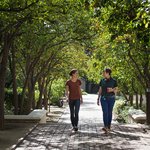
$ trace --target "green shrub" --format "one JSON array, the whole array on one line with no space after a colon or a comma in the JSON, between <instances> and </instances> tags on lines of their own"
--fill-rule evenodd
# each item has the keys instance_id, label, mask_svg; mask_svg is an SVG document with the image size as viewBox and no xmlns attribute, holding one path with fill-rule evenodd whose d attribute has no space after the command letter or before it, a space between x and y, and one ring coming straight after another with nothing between
<instances>
[{"instance_id":1,"label":"green shrub","mask_svg":"<svg viewBox=\"0 0 150 150\"><path fill-rule=\"evenodd\" d=\"M13 106L13 91L9 89L5 89L5 95L4 106L5 110L4 108L5 114L10 114L8 113L12 111L14 107Z\"/></svg>"},{"instance_id":2,"label":"green shrub","mask_svg":"<svg viewBox=\"0 0 150 150\"><path fill-rule=\"evenodd\" d=\"M39 99L39 92L40 94L39 90L35 90L35 101L37 102Z\"/></svg>"},{"instance_id":3,"label":"green shrub","mask_svg":"<svg viewBox=\"0 0 150 150\"><path fill-rule=\"evenodd\" d=\"M59 80L55 80L52 85L51 90L51 99L50 99L52 104L55 105L59 105L60 98L64 95L65 90L65 86L64 81L63 79L57 79Z\"/></svg>"},{"instance_id":4,"label":"green shrub","mask_svg":"<svg viewBox=\"0 0 150 150\"><path fill-rule=\"evenodd\" d=\"M18 94L21 94L23 89L21 88L23 87L18 87L17 90Z\"/></svg>"},{"instance_id":5,"label":"green shrub","mask_svg":"<svg viewBox=\"0 0 150 150\"><path fill-rule=\"evenodd\" d=\"M125 98L123 96L119 96L117 95L115 99L118 100L124 100L125 102Z\"/></svg>"},{"instance_id":6,"label":"green shrub","mask_svg":"<svg viewBox=\"0 0 150 150\"><path fill-rule=\"evenodd\" d=\"M89 93L86 92L82 89L81 88L82 95L87 95Z\"/></svg>"},{"instance_id":7,"label":"green shrub","mask_svg":"<svg viewBox=\"0 0 150 150\"><path fill-rule=\"evenodd\" d=\"M116 100L114 108L114 112L117 117L116 118L117 121L120 122L127 123L128 117L128 111L130 107L131 106L127 106L126 101L123 99L120 99Z\"/></svg>"},{"instance_id":8,"label":"green shrub","mask_svg":"<svg viewBox=\"0 0 150 150\"><path fill-rule=\"evenodd\" d=\"M13 94L13 90L11 89L7 89L6 87L5 92L4 108L5 114L13 114L14 109ZM20 103L19 103L21 98L22 88L20 87L17 88L18 98L18 105L20 105Z\"/></svg>"},{"instance_id":9,"label":"green shrub","mask_svg":"<svg viewBox=\"0 0 150 150\"><path fill-rule=\"evenodd\" d=\"M4 104L4 113L5 115L9 115L14 114L13 110L13 106L11 110L5 102Z\"/></svg>"}]
</instances>

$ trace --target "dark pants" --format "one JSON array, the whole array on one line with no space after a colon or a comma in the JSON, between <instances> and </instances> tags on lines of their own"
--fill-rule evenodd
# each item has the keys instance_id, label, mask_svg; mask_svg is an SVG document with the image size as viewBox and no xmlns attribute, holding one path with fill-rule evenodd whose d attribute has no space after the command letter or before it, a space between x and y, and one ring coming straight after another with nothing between
<instances>
[{"instance_id":1,"label":"dark pants","mask_svg":"<svg viewBox=\"0 0 150 150\"><path fill-rule=\"evenodd\" d=\"M69 100L70 114L71 122L73 127L77 127L78 126L79 114L80 104L80 100Z\"/></svg>"},{"instance_id":2,"label":"dark pants","mask_svg":"<svg viewBox=\"0 0 150 150\"><path fill-rule=\"evenodd\" d=\"M109 128L111 126L112 118L112 114L113 108L115 101L115 97L114 96L110 97L106 97L102 96L100 100L101 102L102 109L103 113L103 118L104 126Z\"/></svg>"}]
</instances>

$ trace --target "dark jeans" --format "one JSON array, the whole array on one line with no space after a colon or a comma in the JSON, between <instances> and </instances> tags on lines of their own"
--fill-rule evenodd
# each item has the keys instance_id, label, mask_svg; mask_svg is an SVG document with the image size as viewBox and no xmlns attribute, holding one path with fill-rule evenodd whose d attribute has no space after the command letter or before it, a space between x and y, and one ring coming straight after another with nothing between
<instances>
[{"instance_id":1,"label":"dark jeans","mask_svg":"<svg viewBox=\"0 0 150 150\"><path fill-rule=\"evenodd\" d=\"M103 118L104 126L109 128L111 126L112 118L112 114L113 108L115 101L115 96L106 97L102 96L100 100L101 102L102 109L103 113Z\"/></svg>"},{"instance_id":2,"label":"dark jeans","mask_svg":"<svg viewBox=\"0 0 150 150\"><path fill-rule=\"evenodd\" d=\"M77 127L78 126L79 114L80 104L80 100L69 100L70 114L71 122L73 127Z\"/></svg>"}]
</instances>

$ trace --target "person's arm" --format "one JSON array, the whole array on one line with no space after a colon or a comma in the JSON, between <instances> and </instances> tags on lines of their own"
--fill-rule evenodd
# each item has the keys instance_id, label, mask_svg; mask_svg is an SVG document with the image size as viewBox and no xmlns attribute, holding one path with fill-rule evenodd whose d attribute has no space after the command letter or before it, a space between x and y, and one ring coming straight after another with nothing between
<instances>
[{"instance_id":1,"label":"person's arm","mask_svg":"<svg viewBox=\"0 0 150 150\"><path fill-rule=\"evenodd\" d=\"M66 92L65 90L67 101L69 101L69 87L70 86L66 85Z\"/></svg>"},{"instance_id":2,"label":"person's arm","mask_svg":"<svg viewBox=\"0 0 150 150\"><path fill-rule=\"evenodd\" d=\"M118 88L116 87L112 88L107 88L108 91L106 92L114 92L116 94L118 90Z\"/></svg>"},{"instance_id":3,"label":"person's arm","mask_svg":"<svg viewBox=\"0 0 150 150\"><path fill-rule=\"evenodd\" d=\"M113 90L113 91L115 94L116 95L118 91L118 87L114 87Z\"/></svg>"},{"instance_id":4,"label":"person's arm","mask_svg":"<svg viewBox=\"0 0 150 150\"><path fill-rule=\"evenodd\" d=\"M97 105L99 105L99 100L101 96L102 90L102 88L100 87L98 92Z\"/></svg>"},{"instance_id":5,"label":"person's arm","mask_svg":"<svg viewBox=\"0 0 150 150\"><path fill-rule=\"evenodd\" d=\"M82 94L81 87L79 87L80 96L80 100L81 104L83 103L83 99Z\"/></svg>"},{"instance_id":6,"label":"person's arm","mask_svg":"<svg viewBox=\"0 0 150 150\"><path fill-rule=\"evenodd\" d=\"M108 88L108 92L114 92L115 94L116 95L118 91L117 82L118 81L115 81L114 86L113 88Z\"/></svg>"}]
</instances>

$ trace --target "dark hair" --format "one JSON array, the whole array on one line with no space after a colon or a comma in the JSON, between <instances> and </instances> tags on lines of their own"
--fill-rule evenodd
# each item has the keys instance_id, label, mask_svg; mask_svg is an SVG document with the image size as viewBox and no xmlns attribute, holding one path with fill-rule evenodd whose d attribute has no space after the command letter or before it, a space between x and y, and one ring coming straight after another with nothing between
<instances>
[{"instance_id":1,"label":"dark hair","mask_svg":"<svg viewBox=\"0 0 150 150\"><path fill-rule=\"evenodd\" d=\"M71 76L77 72L79 70L75 69L72 69L70 73L68 74Z\"/></svg>"},{"instance_id":2,"label":"dark hair","mask_svg":"<svg viewBox=\"0 0 150 150\"><path fill-rule=\"evenodd\" d=\"M103 70L105 71L103 72L109 73L110 76L112 72L111 69L107 68Z\"/></svg>"}]
</instances>

